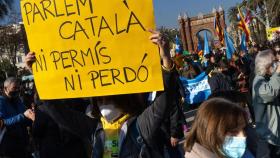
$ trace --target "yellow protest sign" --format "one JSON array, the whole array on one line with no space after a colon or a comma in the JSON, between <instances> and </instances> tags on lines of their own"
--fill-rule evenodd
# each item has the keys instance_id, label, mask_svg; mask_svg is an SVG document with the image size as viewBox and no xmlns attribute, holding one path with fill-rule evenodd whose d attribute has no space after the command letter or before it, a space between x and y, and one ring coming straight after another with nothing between
<instances>
[{"instance_id":1,"label":"yellow protest sign","mask_svg":"<svg viewBox=\"0 0 280 158\"><path fill-rule=\"evenodd\" d=\"M266 30L267 32L267 39L270 41L275 40L273 39L277 38L278 35L279 37L280 32L280 27L274 27L276 28L271 28Z\"/></svg>"},{"instance_id":2,"label":"yellow protest sign","mask_svg":"<svg viewBox=\"0 0 280 158\"><path fill-rule=\"evenodd\" d=\"M111 95L118 94L137 93L158 90L162 90L163 86L159 55L157 47L149 41L150 34L147 29L155 29L152 0L21 0L21 8L22 16L28 39L30 50L36 53L36 61L33 66L33 70L36 86L41 99L49 99L72 98Z\"/></svg>"}]
</instances>

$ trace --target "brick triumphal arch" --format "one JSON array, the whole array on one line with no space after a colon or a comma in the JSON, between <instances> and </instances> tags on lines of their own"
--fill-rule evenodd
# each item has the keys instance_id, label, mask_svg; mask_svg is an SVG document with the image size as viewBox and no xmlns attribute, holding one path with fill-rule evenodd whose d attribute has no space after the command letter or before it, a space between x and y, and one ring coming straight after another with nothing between
<instances>
[{"instance_id":1,"label":"brick triumphal arch","mask_svg":"<svg viewBox=\"0 0 280 158\"><path fill-rule=\"evenodd\" d=\"M183 49L193 53L196 49L198 44L198 39L197 35L200 31L205 30L207 30L213 34L214 40L215 45L219 45L219 41L215 34L214 22L217 13L219 18L215 20L219 20L220 23L222 28L225 28L225 14L224 10L220 9L219 10L210 14L206 14L206 15L201 14L195 17L187 17L186 15L183 17L179 17L178 21L179 21L180 30L181 38L183 46Z\"/></svg>"}]
</instances>

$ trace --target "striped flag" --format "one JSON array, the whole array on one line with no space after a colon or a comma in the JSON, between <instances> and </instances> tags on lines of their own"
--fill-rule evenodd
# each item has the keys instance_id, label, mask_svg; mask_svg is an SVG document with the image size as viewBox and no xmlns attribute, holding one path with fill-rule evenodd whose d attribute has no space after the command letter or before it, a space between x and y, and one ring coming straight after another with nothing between
<instances>
[{"instance_id":1,"label":"striped flag","mask_svg":"<svg viewBox=\"0 0 280 158\"><path fill-rule=\"evenodd\" d=\"M219 21L220 17L220 14L219 16L218 12L216 12L216 15L214 19L214 25L216 36L218 37L222 47L223 45L224 47L224 33L220 23L220 19Z\"/></svg>"},{"instance_id":2,"label":"striped flag","mask_svg":"<svg viewBox=\"0 0 280 158\"><path fill-rule=\"evenodd\" d=\"M238 29L240 29L245 33L246 37L246 42L249 42L250 38L250 31L247 24L246 23L243 15L242 12L241 12L239 7L238 6L239 17L240 19L237 26L240 28Z\"/></svg>"}]
</instances>

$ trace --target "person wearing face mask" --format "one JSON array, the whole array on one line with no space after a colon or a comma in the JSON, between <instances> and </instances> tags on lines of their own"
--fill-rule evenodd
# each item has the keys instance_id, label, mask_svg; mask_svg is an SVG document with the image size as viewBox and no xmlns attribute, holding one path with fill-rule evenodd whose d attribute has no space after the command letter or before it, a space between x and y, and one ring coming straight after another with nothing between
<instances>
[{"instance_id":1,"label":"person wearing face mask","mask_svg":"<svg viewBox=\"0 0 280 158\"><path fill-rule=\"evenodd\" d=\"M198 110L193 124L191 130L187 136L185 143L185 158L246 158L253 158L247 155L246 150L246 136L244 132L244 129L248 123L247 119L247 115L244 109L236 104L224 99L220 98L212 98L202 103Z\"/></svg>"},{"instance_id":2,"label":"person wearing face mask","mask_svg":"<svg viewBox=\"0 0 280 158\"><path fill-rule=\"evenodd\" d=\"M279 100L280 80L280 64L276 64L277 62L272 50L266 50L258 53L255 60L255 77L253 82L252 93L252 104L254 109L256 125L256 131L259 137L257 155L257 157L268 158L280 158L280 127L279 123L280 117L280 104Z\"/></svg>"},{"instance_id":3,"label":"person wearing face mask","mask_svg":"<svg viewBox=\"0 0 280 158\"><path fill-rule=\"evenodd\" d=\"M6 131L3 137L3 139L0 145L0 156L15 158L23 158L28 157L28 154L26 148L28 144L28 140L27 125L31 124L30 120L34 120L35 115L31 109L26 110L22 102L19 98L18 94L19 88L19 84L16 78L11 77L6 79L4 83L4 95L0 97L0 116L3 120L3 124L6 128Z\"/></svg>"},{"instance_id":4,"label":"person wearing face mask","mask_svg":"<svg viewBox=\"0 0 280 158\"><path fill-rule=\"evenodd\" d=\"M245 130L247 138L247 144L246 151L247 155L249 155L256 156L257 142L257 136L255 130L251 112L248 106L248 97L244 93L234 90L230 91L225 91L211 94L208 99L215 98L222 98L230 101L237 104L238 105L245 110L247 114L247 118L249 123ZM245 158L244 156L243 158Z\"/></svg>"},{"instance_id":5,"label":"person wearing face mask","mask_svg":"<svg viewBox=\"0 0 280 158\"><path fill-rule=\"evenodd\" d=\"M43 101L47 105L45 110L50 117L56 122L61 129L69 131L77 136L85 142L92 143L92 154L90 154L92 158L129 158L133 157L154 158L152 157L160 158L164 156L160 144L156 144L155 136L157 135L157 131L166 116L170 106L173 106L173 100L175 96L174 84L176 84L176 79L175 66L172 62L169 52L168 44L164 39L159 32L150 30L151 33L150 40L159 47L162 64L164 87L164 91L159 92L157 97L151 106L145 109L141 107L147 107L143 101L144 99L143 94L131 94L97 97L92 99L93 105L95 105L95 115L93 119L88 117L85 115L63 107L59 105L62 102L50 101ZM29 53L26 57L26 63L30 70L35 60L34 53Z\"/></svg>"}]
</instances>

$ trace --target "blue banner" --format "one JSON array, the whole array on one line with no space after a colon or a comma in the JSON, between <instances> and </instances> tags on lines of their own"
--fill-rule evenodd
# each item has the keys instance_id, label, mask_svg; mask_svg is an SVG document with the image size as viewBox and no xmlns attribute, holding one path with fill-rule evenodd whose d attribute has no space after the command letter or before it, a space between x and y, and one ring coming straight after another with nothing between
<instances>
[{"instance_id":1,"label":"blue banner","mask_svg":"<svg viewBox=\"0 0 280 158\"><path fill-rule=\"evenodd\" d=\"M204 56L210 53L210 48L209 46L207 33L205 30L204 37Z\"/></svg>"},{"instance_id":2,"label":"blue banner","mask_svg":"<svg viewBox=\"0 0 280 158\"><path fill-rule=\"evenodd\" d=\"M180 77L181 82L182 82L185 89L186 96L185 101L189 104L193 104L200 103L208 99L208 98L211 93L211 91L210 87L208 83L208 75L204 72L202 73L194 79L192 79L190 80L184 77Z\"/></svg>"},{"instance_id":3,"label":"blue banner","mask_svg":"<svg viewBox=\"0 0 280 158\"><path fill-rule=\"evenodd\" d=\"M232 59L233 54L236 50L233 43L234 43L233 40L229 35L225 29L224 37L225 35L226 50L226 55L228 60Z\"/></svg>"}]
</instances>

